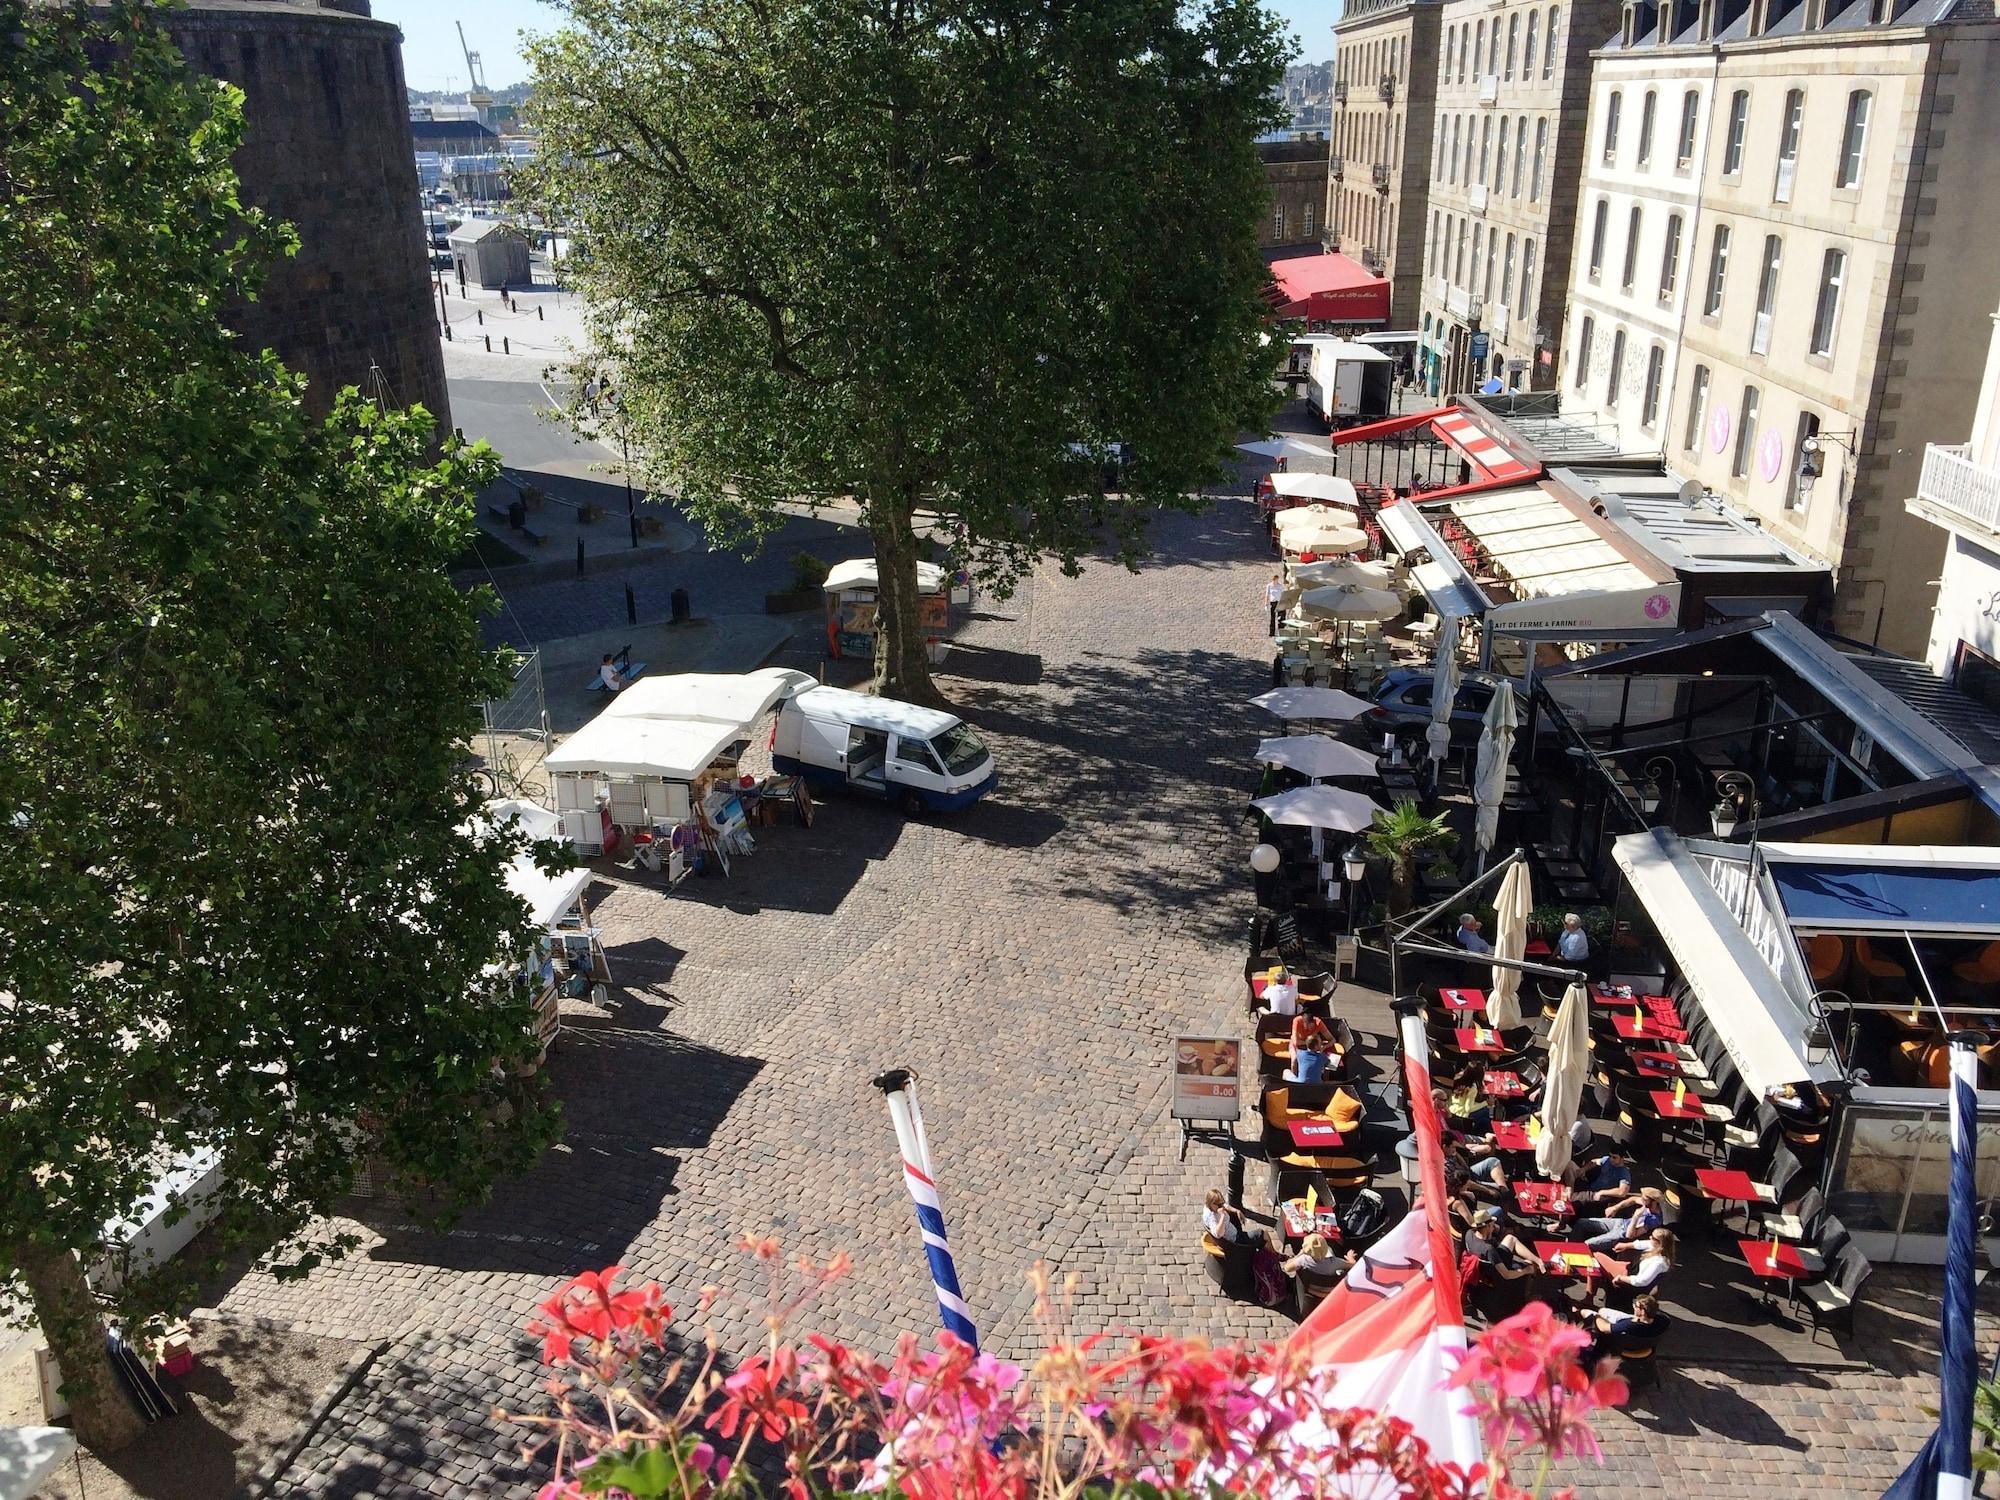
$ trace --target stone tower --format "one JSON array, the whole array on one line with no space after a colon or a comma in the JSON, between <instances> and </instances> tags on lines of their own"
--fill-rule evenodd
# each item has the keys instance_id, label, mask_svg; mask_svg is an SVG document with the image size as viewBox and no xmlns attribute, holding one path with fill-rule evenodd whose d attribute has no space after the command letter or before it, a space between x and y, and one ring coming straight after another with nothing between
<instances>
[{"instance_id":1,"label":"stone tower","mask_svg":"<svg viewBox=\"0 0 2000 1500\"><path fill-rule=\"evenodd\" d=\"M245 94L245 140L235 157L243 200L296 227L301 246L295 259L275 259L257 304L232 310L229 321L256 347L273 349L289 367L309 377L309 408L324 414L338 388L352 384L373 396L377 370L384 399L400 406L420 402L448 429L450 419L412 145L398 28L372 18L369 0L193 0L186 10L167 13L166 24L194 70L235 84Z\"/></svg>"}]
</instances>

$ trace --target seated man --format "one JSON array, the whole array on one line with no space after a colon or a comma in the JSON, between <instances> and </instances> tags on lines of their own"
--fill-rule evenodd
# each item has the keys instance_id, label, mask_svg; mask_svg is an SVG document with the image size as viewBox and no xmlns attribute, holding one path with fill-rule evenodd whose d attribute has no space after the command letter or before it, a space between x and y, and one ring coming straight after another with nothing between
<instances>
[{"instance_id":1,"label":"seated man","mask_svg":"<svg viewBox=\"0 0 2000 1500\"><path fill-rule=\"evenodd\" d=\"M1580 1219L1574 1226L1572 1232L1594 1250L1617 1254L1623 1245L1643 1249L1654 1232L1663 1226L1664 1200L1660 1188L1648 1187L1614 1202L1604 1217Z\"/></svg>"},{"instance_id":2,"label":"seated man","mask_svg":"<svg viewBox=\"0 0 2000 1500\"><path fill-rule=\"evenodd\" d=\"M1297 984L1285 968L1281 965L1262 991L1261 999L1266 1009L1275 1015L1292 1016L1298 1013L1299 994Z\"/></svg>"},{"instance_id":3,"label":"seated man","mask_svg":"<svg viewBox=\"0 0 2000 1500\"><path fill-rule=\"evenodd\" d=\"M1579 1209L1610 1203L1629 1196L1633 1190L1633 1177L1625 1147L1613 1144L1593 1163L1586 1163L1580 1170L1573 1187L1571 1201Z\"/></svg>"},{"instance_id":4,"label":"seated man","mask_svg":"<svg viewBox=\"0 0 2000 1500\"><path fill-rule=\"evenodd\" d=\"M1492 954L1492 945L1482 936L1480 920L1473 913L1465 913L1460 916L1458 928L1454 935L1457 945L1469 952L1484 955Z\"/></svg>"},{"instance_id":5,"label":"seated man","mask_svg":"<svg viewBox=\"0 0 2000 1500\"><path fill-rule=\"evenodd\" d=\"M1333 1058L1330 1040L1313 1037L1302 1043L1294 1041L1292 1066L1282 1075L1286 1081L1294 1083L1315 1083L1323 1081Z\"/></svg>"},{"instance_id":6,"label":"seated man","mask_svg":"<svg viewBox=\"0 0 2000 1500\"><path fill-rule=\"evenodd\" d=\"M599 669L599 678L606 691L616 695L625 684L618 660L613 653L603 653Z\"/></svg>"},{"instance_id":7,"label":"seated man","mask_svg":"<svg viewBox=\"0 0 2000 1500\"><path fill-rule=\"evenodd\" d=\"M1498 1278L1510 1281L1532 1276L1541 1268L1534 1252L1507 1228L1504 1215L1499 1208L1490 1205L1480 1209L1464 1238L1464 1250L1480 1261L1481 1265Z\"/></svg>"}]
</instances>

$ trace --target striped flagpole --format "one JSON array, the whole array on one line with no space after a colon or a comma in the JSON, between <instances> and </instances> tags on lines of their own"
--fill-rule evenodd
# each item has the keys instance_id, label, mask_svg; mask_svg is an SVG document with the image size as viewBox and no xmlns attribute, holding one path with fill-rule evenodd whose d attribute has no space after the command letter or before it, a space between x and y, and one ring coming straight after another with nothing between
<instances>
[{"instance_id":1,"label":"striped flagpole","mask_svg":"<svg viewBox=\"0 0 2000 1500\"><path fill-rule=\"evenodd\" d=\"M1942 1310L1943 1348L1936 1496L1941 1500L1965 1500L1971 1493L1971 1421L1977 1375L1974 1318L1978 1204L1974 1185L1978 1123L1976 1094L1978 1060L1976 1046L1986 1040L1982 1033L1959 1031L1950 1034L1950 1090L1951 1168L1944 1306Z\"/></svg>"},{"instance_id":2,"label":"striped flagpole","mask_svg":"<svg viewBox=\"0 0 2000 1500\"><path fill-rule=\"evenodd\" d=\"M949 1246L925 1131L914 1089L915 1075L907 1069L895 1069L878 1076L873 1083L885 1095L902 1158L905 1181L912 1197L944 1328L974 1349L978 1344L976 1328L962 1293Z\"/></svg>"}]
</instances>

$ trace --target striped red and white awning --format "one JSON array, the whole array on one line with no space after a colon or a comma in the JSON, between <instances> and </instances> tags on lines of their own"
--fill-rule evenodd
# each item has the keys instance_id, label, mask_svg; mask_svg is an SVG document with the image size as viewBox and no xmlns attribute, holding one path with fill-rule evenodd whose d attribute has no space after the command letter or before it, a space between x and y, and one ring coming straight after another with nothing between
<instances>
[{"instance_id":1,"label":"striped red and white awning","mask_svg":"<svg viewBox=\"0 0 2000 1500\"><path fill-rule=\"evenodd\" d=\"M1469 415L1458 409L1448 409L1436 415L1431 424L1434 432L1469 461L1475 467L1475 478L1482 484L1517 482L1535 477L1540 473L1538 466L1521 460L1483 430Z\"/></svg>"}]
</instances>

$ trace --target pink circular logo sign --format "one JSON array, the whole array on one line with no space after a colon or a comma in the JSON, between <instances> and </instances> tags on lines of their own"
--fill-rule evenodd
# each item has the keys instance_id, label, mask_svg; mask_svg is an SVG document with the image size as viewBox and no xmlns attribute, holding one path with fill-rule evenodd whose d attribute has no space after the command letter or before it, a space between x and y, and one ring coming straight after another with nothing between
<instances>
[{"instance_id":1,"label":"pink circular logo sign","mask_svg":"<svg viewBox=\"0 0 2000 1500\"><path fill-rule=\"evenodd\" d=\"M1665 594L1655 594L1646 599L1643 606L1645 614L1651 619L1657 620L1664 618L1669 612L1672 605Z\"/></svg>"},{"instance_id":2,"label":"pink circular logo sign","mask_svg":"<svg viewBox=\"0 0 2000 1500\"><path fill-rule=\"evenodd\" d=\"M1731 419L1728 407L1717 405L1713 411L1708 424L1710 451L1720 454L1728 445L1731 429Z\"/></svg>"},{"instance_id":3,"label":"pink circular logo sign","mask_svg":"<svg viewBox=\"0 0 2000 1500\"><path fill-rule=\"evenodd\" d=\"M1783 466L1783 445L1776 431L1767 431L1760 440L1758 447L1758 475L1766 482L1776 480Z\"/></svg>"}]
</instances>

